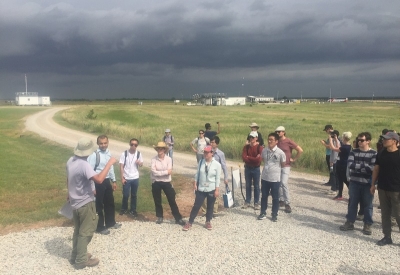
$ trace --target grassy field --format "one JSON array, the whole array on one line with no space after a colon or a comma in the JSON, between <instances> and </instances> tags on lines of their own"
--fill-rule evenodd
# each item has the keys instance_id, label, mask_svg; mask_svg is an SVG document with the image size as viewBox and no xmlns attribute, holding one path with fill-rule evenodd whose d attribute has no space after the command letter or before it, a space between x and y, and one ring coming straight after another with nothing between
<instances>
[{"instance_id":1,"label":"grassy field","mask_svg":"<svg viewBox=\"0 0 400 275\"><path fill-rule=\"evenodd\" d=\"M230 159L239 160L244 143L249 130L248 124L255 121L260 127L260 131L265 139L269 133L274 131L277 126L282 125L286 128L287 136L299 144L304 149L304 154L297 163L295 168L310 172L325 172L324 149L319 141L326 138L326 134L322 131L325 124L331 124L341 133L345 131L351 131L354 136L358 133L364 131L371 131L374 145L382 129L387 128L400 130L400 121L394 118L399 117L400 111L399 105L384 103L350 103L320 104L309 103L295 104L271 104L247 106L187 106L168 104L149 104L141 105L133 104L117 104L78 106L62 112L58 114L57 120L64 125L96 134L104 133L114 138L122 141L135 137L139 139L141 144L150 145L155 144L162 138L165 128L170 128L175 139L175 150L191 152L189 144L197 135L199 129L203 129L206 122L210 122L215 130L217 121L221 123L221 142L220 147ZM95 119L86 118L90 110L94 110Z\"/></svg>"},{"instance_id":2,"label":"grassy field","mask_svg":"<svg viewBox=\"0 0 400 275\"><path fill-rule=\"evenodd\" d=\"M58 225L66 220L56 212L65 202L67 194L65 165L68 159L73 153L71 148L67 148L39 137L35 133L23 132L24 126L22 118L44 109L35 107L0 107L0 137L2 141L0 145L1 156L0 161L0 174L2 175L0 183L0 233L7 233L6 226L17 225L17 230L34 223L52 220L56 220ZM154 203L152 197L149 169L143 167L141 171L140 184L138 196L138 211L145 214L154 212ZM117 212L120 210L122 198L120 180L119 169L115 169L118 182L118 189L114 194ZM175 183L180 182L180 175L174 176Z\"/></svg>"}]
</instances>

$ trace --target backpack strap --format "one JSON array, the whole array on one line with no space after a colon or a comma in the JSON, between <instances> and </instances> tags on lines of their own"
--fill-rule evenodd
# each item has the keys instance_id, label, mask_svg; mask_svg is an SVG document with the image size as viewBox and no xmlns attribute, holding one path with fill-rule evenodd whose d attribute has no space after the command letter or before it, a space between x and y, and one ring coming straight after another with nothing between
<instances>
[{"instance_id":1,"label":"backpack strap","mask_svg":"<svg viewBox=\"0 0 400 275\"><path fill-rule=\"evenodd\" d=\"M96 160L94 170L95 172L98 167L100 162L100 155L98 151L96 150L95 152L96 156Z\"/></svg>"},{"instance_id":2,"label":"backpack strap","mask_svg":"<svg viewBox=\"0 0 400 275\"><path fill-rule=\"evenodd\" d=\"M137 160L139 160L140 155L140 151L137 151Z\"/></svg>"},{"instance_id":3,"label":"backpack strap","mask_svg":"<svg viewBox=\"0 0 400 275\"><path fill-rule=\"evenodd\" d=\"M200 168L204 160L205 159L201 159L201 162L200 160L198 170L197 179L197 183L196 181L197 186L197 190L198 190L199 184L200 172Z\"/></svg>"},{"instance_id":4,"label":"backpack strap","mask_svg":"<svg viewBox=\"0 0 400 275\"><path fill-rule=\"evenodd\" d=\"M124 169L126 165L127 154L127 150L125 150L124 155L125 156L124 161L124 167L123 165Z\"/></svg>"}]
</instances>

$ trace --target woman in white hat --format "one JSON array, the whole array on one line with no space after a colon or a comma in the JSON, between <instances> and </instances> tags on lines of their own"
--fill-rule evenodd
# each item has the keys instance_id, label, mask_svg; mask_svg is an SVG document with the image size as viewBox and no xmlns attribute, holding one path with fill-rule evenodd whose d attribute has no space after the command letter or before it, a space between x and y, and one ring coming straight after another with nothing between
<instances>
[{"instance_id":1,"label":"woman in white hat","mask_svg":"<svg viewBox=\"0 0 400 275\"><path fill-rule=\"evenodd\" d=\"M170 206L173 215L175 219L175 223L180 225L184 225L185 223L182 218L175 200L176 193L171 183L172 165L172 159L165 154L169 150L169 146L164 142L158 142L158 144L153 146L156 151L157 151L157 155L151 160L151 170L152 192L155 205L156 215L157 219L156 223L160 225L163 221L163 212L161 192L163 190L166 196Z\"/></svg>"},{"instance_id":2,"label":"woman in white hat","mask_svg":"<svg viewBox=\"0 0 400 275\"><path fill-rule=\"evenodd\" d=\"M257 138L258 143L260 146L264 146L264 141L260 132L258 132L259 127L256 122L255 124L254 122L249 125L250 129L251 127L251 132L257 132L258 136L258 140ZM249 144L250 142L250 132L247 138L246 144Z\"/></svg>"}]
</instances>

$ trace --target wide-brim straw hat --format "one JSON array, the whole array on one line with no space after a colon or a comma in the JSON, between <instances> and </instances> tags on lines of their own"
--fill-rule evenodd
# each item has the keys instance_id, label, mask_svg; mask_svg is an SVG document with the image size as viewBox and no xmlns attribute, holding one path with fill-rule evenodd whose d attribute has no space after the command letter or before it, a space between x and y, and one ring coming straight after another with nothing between
<instances>
[{"instance_id":1,"label":"wide-brim straw hat","mask_svg":"<svg viewBox=\"0 0 400 275\"><path fill-rule=\"evenodd\" d=\"M158 145L153 145L154 150L155 149L160 148L169 149L169 146L165 144L167 143L161 141L156 144Z\"/></svg>"},{"instance_id":2,"label":"wide-brim straw hat","mask_svg":"<svg viewBox=\"0 0 400 275\"><path fill-rule=\"evenodd\" d=\"M255 127L258 129L260 127L256 124L258 123L254 123L254 122L249 125L250 128Z\"/></svg>"},{"instance_id":3,"label":"wide-brim straw hat","mask_svg":"<svg viewBox=\"0 0 400 275\"><path fill-rule=\"evenodd\" d=\"M84 137L79 140L77 145L74 150L74 154L77 156L83 157L91 155L97 148L97 145L93 143L93 142L91 139Z\"/></svg>"}]
</instances>

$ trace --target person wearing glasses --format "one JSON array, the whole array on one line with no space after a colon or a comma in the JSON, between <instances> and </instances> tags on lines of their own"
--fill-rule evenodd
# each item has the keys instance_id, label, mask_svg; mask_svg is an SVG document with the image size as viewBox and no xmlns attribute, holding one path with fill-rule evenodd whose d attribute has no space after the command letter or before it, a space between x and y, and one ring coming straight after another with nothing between
<instances>
[{"instance_id":1,"label":"person wearing glasses","mask_svg":"<svg viewBox=\"0 0 400 275\"><path fill-rule=\"evenodd\" d=\"M158 142L158 144L153 146L157 152L156 156L152 158L151 163L151 171L152 193L155 205L156 215L157 218L156 223L161 225L163 222L163 211L162 202L161 191L164 191L168 201L172 214L175 219L175 223L180 225L184 225L186 223L182 220L182 216L180 213L175 199L176 193L171 183L172 165L172 159L165 154L169 151L169 146L164 142Z\"/></svg>"},{"instance_id":2,"label":"person wearing glasses","mask_svg":"<svg viewBox=\"0 0 400 275\"><path fill-rule=\"evenodd\" d=\"M143 165L143 159L140 153L137 149L139 142L137 138L132 138L129 143L130 148L122 153L119 160L120 168L121 180L123 188L122 193L123 193L122 204L120 215L126 214L128 210L128 204L129 196L131 196L130 210L129 214L135 218L138 216L137 211L137 195L139 184L139 169L137 169Z\"/></svg>"},{"instance_id":3,"label":"person wearing glasses","mask_svg":"<svg viewBox=\"0 0 400 275\"><path fill-rule=\"evenodd\" d=\"M392 227L391 220L391 216L392 214L400 227L400 152L398 147L399 143L399 136L397 133L388 131L386 134L380 136L383 144L383 149L378 153L372 176L372 184L370 190L371 194L374 194L376 189L375 185L377 182L378 188L378 193L381 210L382 232L383 230L384 238L378 241L377 245L382 246L393 243L391 236Z\"/></svg>"},{"instance_id":4,"label":"person wearing glasses","mask_svg":"<svg viewBox=\"0 0 400 275\"><path fill-rule=\"evenodd\" d=\"M219 191L221 170L221 164L213 158L213 150L212 146L208 145L203 149L204 159L200 161L195 176L194 181L195 201L191 211L189 220L184 226L182 230L187 232L191 228L194 221L201 207L204 200L207 199L207 207L205 227L208 230L212 230L211 221L213 217L213 212L214 204L216 199L219 195Z\"/></svg>"},{"instance_id":5,"label":"person wearing glasses","mask_svg":"<svg viewBox=\"0 0 400 275\"><path fill-rule=\"evenodd\" d=\"M110 234L109 228L116 229L121 227L121 223L116 223L115 218L115 206L113 193L117 187L116 183L116 179L113 167L111 167L105 179L101 184L95 182L96 196L96 209L98 216L98 223L97 227L96 232L103 235L107 235ZM111 154L108 149L109 143L109 138L105 135L99 135L97 141L98 149L94 153L89 156L87 160L92 167L96 173L100 173L105 167L107 163L111 158Z\"/></svg>"},{"instance_id":6,"label":"person wearing glasses","mask_svg":"<svg viewBox=\"0 0 400 275\"><path fill-rule=\"evenodd\" d=\"M286 137L285 127L281 126L278 126L275 131L279 136L278 147L285 153L286 157L286 161L285 165L281 168L281 182L279 190L279 204L281 207L285 206L285 213L291 213L292 209L290 205L290 198L288 182L290 171L291 165L297 161L303 153L303 149L292 140ZM296 154L294 157L291 151L296 150Z\"/></svg>"},{"instance_id":7,"label":"person wearing glasses","mask_svg":"<svg viewBox=\"0 0 400 275\"><path fill-rule=\"evenodd\" d=\"M357 137L358 148L353 149L349 154L348 162L347 166L349 170L350 179L349 184L349 200L348 211L346 217L346 221L344 225L340 226L340 230L345 231L354 230L354 223L357 217L357 213L358 203L361 202L361 204L364 209L364 218L363 216L364 226L362 232L366 235L372 235L371 225L373 224L372 216L373 212L373 207L372 203L373 199L373 194L370 193L372 172L375 164L377 153L376 151L370 148L371 140L371 134L368 132L361 132Z\"/></svg>"},{"instance_id":8,"label":"person wearing glasses","mask_svg":"<svg viewBox=\"0 0 400 275\"><path fill-rule=\"evenodd\" d=\"M205 133L204 130L199 130L199 136L193 140L192 141L190 144L190 145L192 149L196 154L197 163L199 164L200 160L204 159L203 158L203 151L206 146L210 144L210 139L204 136Z\"/></svg>"}]
</instances>

